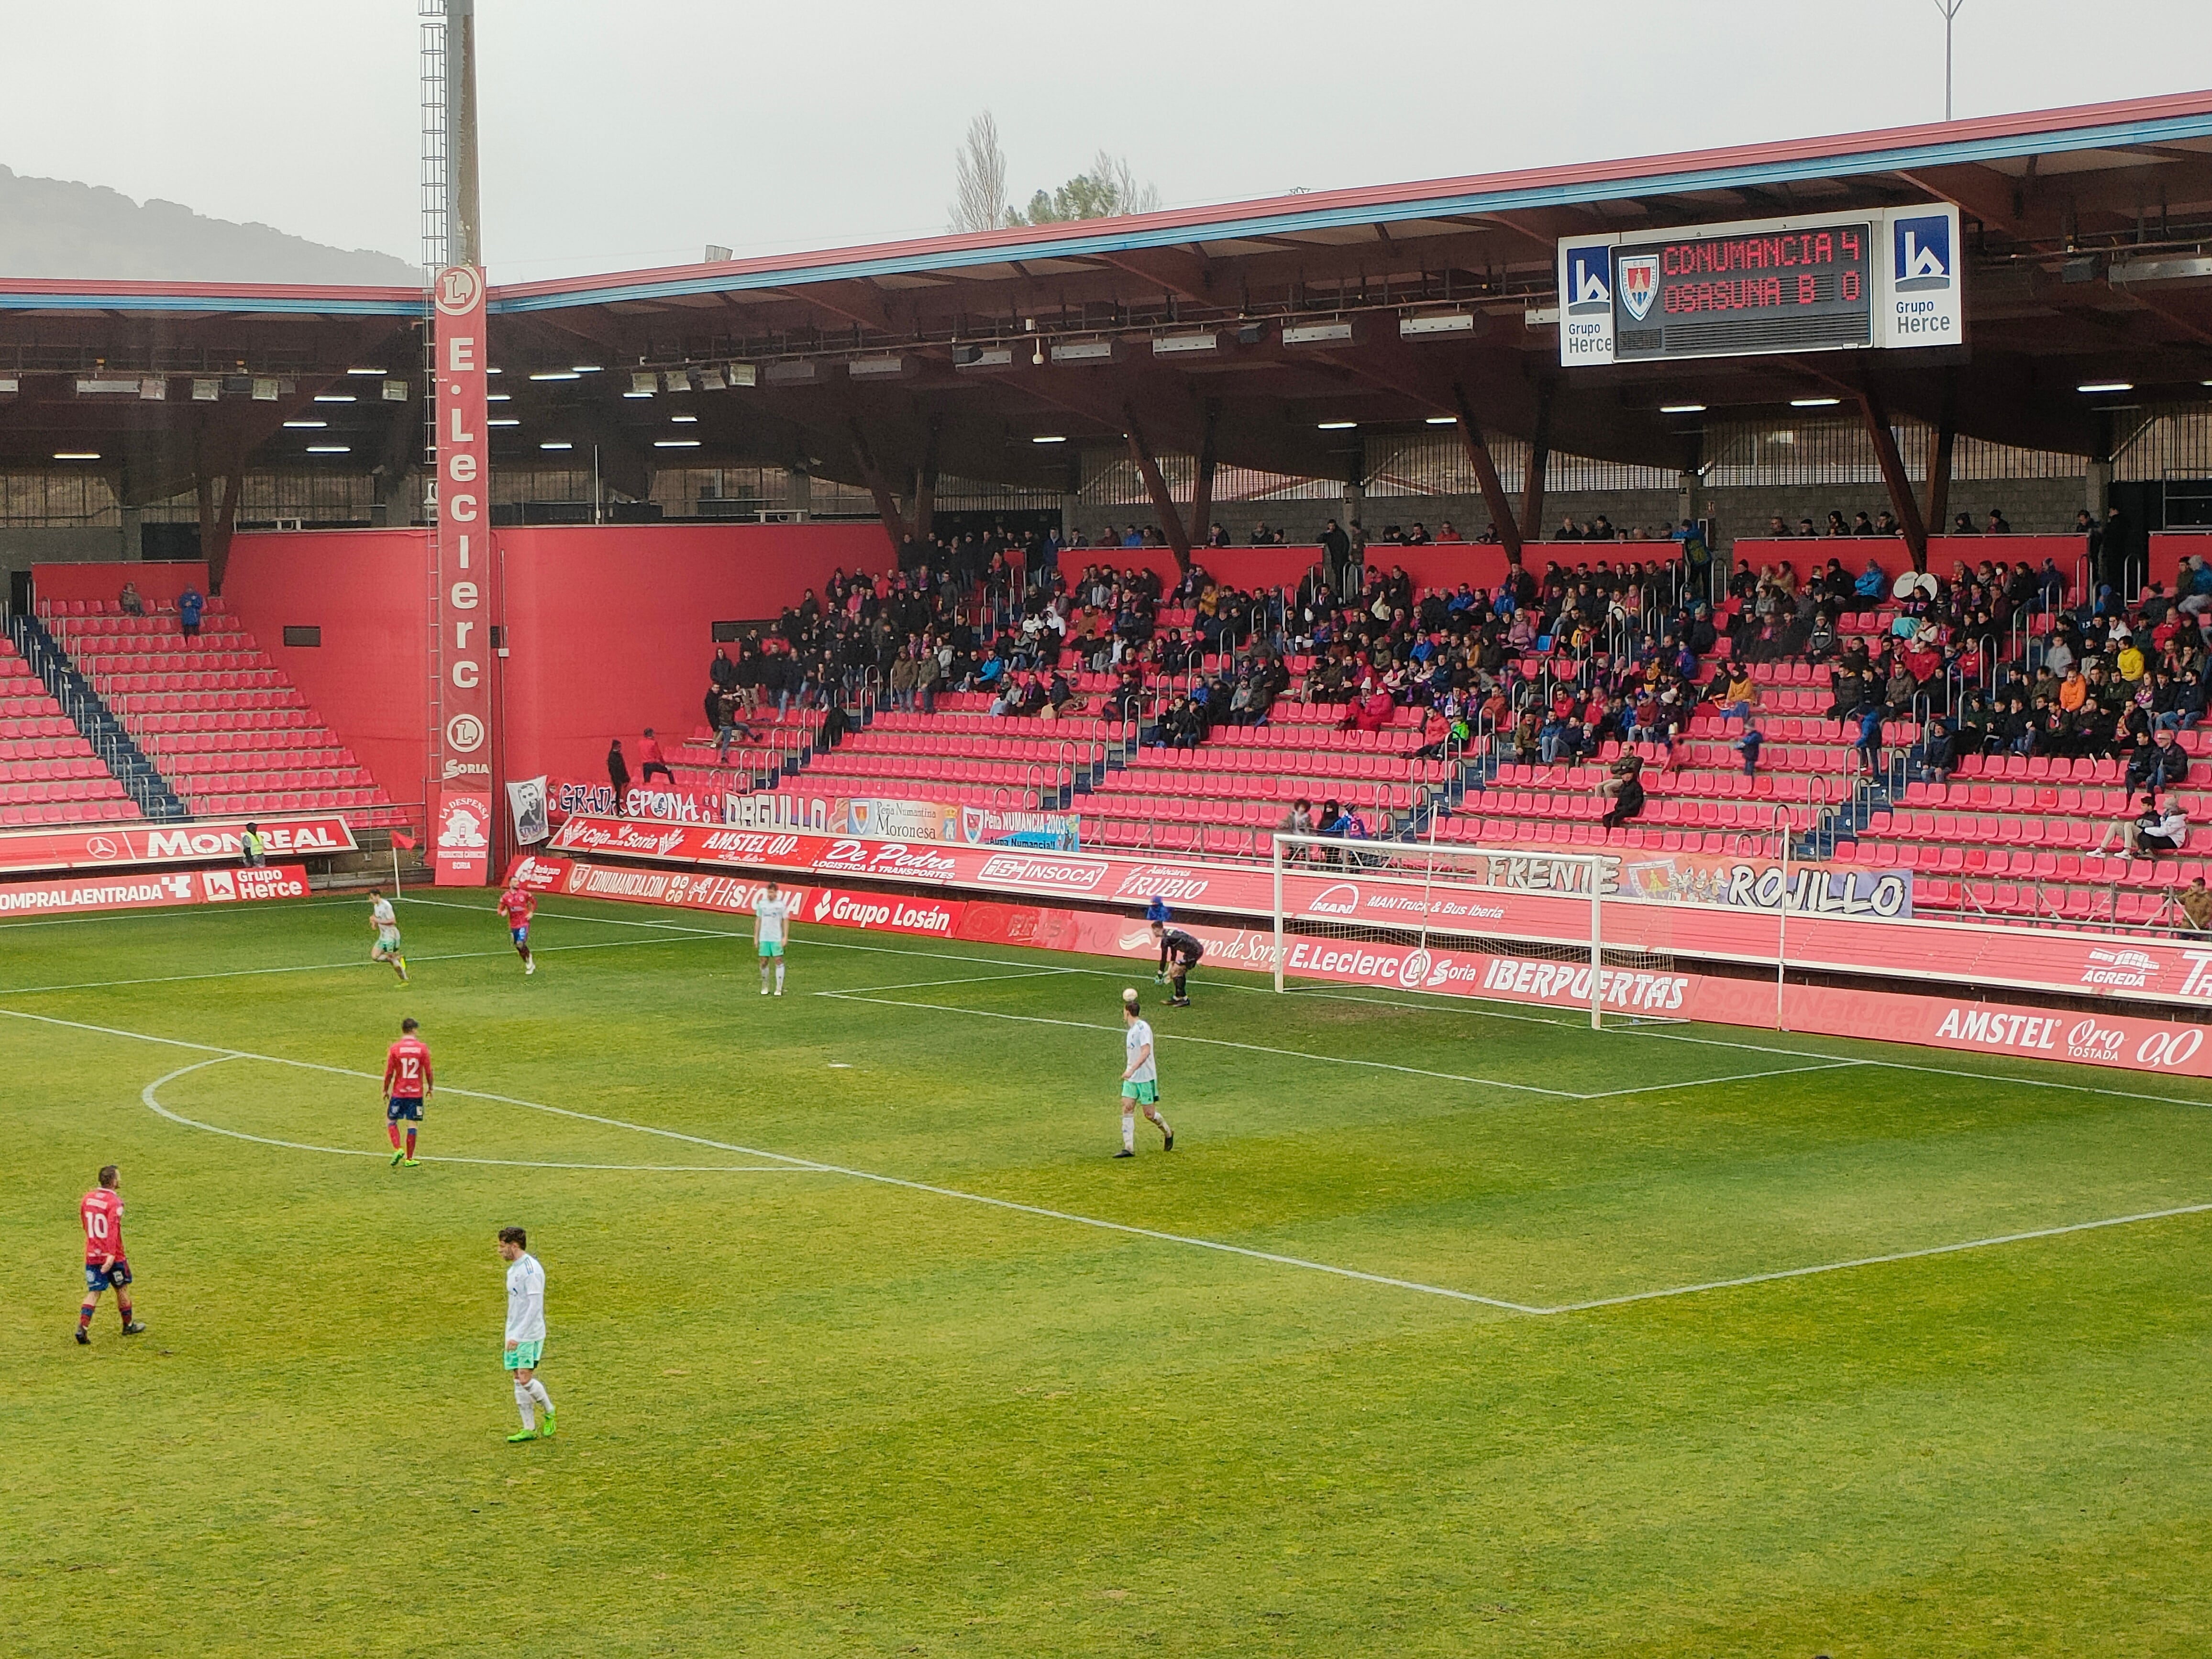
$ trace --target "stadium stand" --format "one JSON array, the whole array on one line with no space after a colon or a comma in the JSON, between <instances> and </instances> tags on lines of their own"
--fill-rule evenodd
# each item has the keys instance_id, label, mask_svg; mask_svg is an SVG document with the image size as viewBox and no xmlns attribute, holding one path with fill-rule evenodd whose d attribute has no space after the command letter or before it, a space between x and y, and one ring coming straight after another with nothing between
<instances>
[{"instance_id":1,"label":"stadium stand","mask_svg":"<svg viewBox=\"0 0 2212 1659\"><path fill-rule=\"evenodd\" d=\"M128 617L112 602L77 599L40 603L40 618L70 660L194 815L234 816L321 810L346 811L362 828L404 824L407 816L307 705L305 698L217 598L208 599L200 633L190 640L182 634L173 611Z\"/></svg>"},{"instance_id":2,"label":"stadium stand","mask_svg":"<svg viewBox=\"0 0 2212 1659\"><path fill-rule=\"evenodd\" d=\"M10 641L0 638L0 829L133 820L142 817L141 810Z\"/></svg>"}]
</instances>

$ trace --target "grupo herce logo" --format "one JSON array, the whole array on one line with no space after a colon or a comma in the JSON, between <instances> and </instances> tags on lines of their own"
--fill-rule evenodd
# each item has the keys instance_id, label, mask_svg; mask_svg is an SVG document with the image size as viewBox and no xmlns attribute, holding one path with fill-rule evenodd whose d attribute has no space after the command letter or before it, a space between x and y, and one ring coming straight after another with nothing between
<instances>
[{"instance_id":1,"label":"grupo herce logo","mask_svg":"<svg viewBox=\"0 0 2212 1659\"><path fill-rule=\"evenodd\" d=\"M1569 315L1606 315L1611 312L1611 248L1606 246L1569 248L1566 254L1566 307Z\"/></svg>"},{"instance_id":2,"label":"grupo herce logo","mask_svg":"<svg viewBox=\"0 0 2212 1659\"><path fill-rule=\"evenodd\" d=\"M471 753L481 747L485 740L486 732L483 721L473 714L461 713L453 716L446 726L446 738L450 748L459 753Z\"/></svg>"},{"instance_id":3,"label":"grupo herce logo","mask_svg":"<svg viewBox=\"0 0 2212 1659\"><path fill-rule=\"evenodd\" d=\"M1946 289L1951 286L1954 271L1950 219L1947 214L1899 217L1893 221L1893 289L1899 293Z\"/></svg>"}]
</instances>

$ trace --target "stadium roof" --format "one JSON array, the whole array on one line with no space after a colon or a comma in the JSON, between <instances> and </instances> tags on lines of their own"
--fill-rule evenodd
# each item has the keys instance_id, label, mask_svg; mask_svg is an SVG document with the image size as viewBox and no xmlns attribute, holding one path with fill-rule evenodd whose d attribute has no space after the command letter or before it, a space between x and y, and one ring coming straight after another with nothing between
<instances>
[{"instance_id":1,"label":"stadium roof","mask_svg":"<svg viewBox=\"0 0 2212 1659\"><path fill-rule=\"evenodd\" d=\"M1703 421L1831 390L1974 436L2092 455L2110 444L2108 415L2079 385L2128 382L2136 398L2202 398L2212 361L2212 92L1650 158L1312 194L1121 218L494 288L494 359L507 374L498 459L533 462L544 441L595 446L615 487L639 493L653 465L782 464L906 492L926 472L1062 489L1075 448L1140 434L1146 452L1211 453L1220 462L1312 477L1355 477L1364 435L1469 410L1479 426L1579 454L1667 467L1696 465ZM151 500L209 465L313 464L281 422L366 361L418 388L420 294L398 289L0 282L0 464L40 463L71 447L125 467L133 495ZM1559 238L1940 201L1956 204L1966 225L1966 351L1842 353L1562 370L1551 318ZM326 464L404 468L420 429L420 409L374 398L319 409L351 456ZM75 377L283 376L276 400L227 393L195 406L178 378L162 400L78 392ZM666 374L734 364L750 388L670 393ZM1285 325L1349 320L1352 340L1285 344ZM1401 337L1401 318L1464 314L1455 331ZM672 411L695 416L671 450Z\"/></svg>"}]
</instances>

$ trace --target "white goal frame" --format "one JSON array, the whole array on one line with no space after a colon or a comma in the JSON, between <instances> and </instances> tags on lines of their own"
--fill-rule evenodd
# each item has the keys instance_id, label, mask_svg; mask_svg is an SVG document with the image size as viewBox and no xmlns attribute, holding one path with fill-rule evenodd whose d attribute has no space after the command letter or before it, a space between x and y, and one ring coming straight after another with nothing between
<instances>
[{"instance_id":1,"label":"white goal frame","mask_svg":"<svg viewBox=\"0 0 2212 1659\"><path fill-rule=\"evenodd\" d=\"M1584 951L1589 974L1589 1009L1591 1030L1602 1030L1604 1002L1603 927L1608 866L1615 861L1596 854L1438 843L1433 839L1412 842L1291 834L1275 831L1270 849L1273 975L1275 991L1285 991L1286 940L1296 921L1312 919L1291 915L1285 904L1285 873L1306 876L1339 870L1363 882L1401 889L1412 899L1418 921L1395 924L1399 930L1416 938L1418 949L1425 951L1432 930L1472 938L1469 929L1430 927L1440 890L1524 896L1532 890L1587 904L1589 917L1586 940L1527 940L1533 946ZM1578 882L1535 890L1471 878L1476 859L1529 861L1533 857L1559 871L1579 872ZM1498 942L1508 946L1516 941L1507 935ZM1385 929L1392 923L1367 924Z\"/></svg>"}]
</instances>

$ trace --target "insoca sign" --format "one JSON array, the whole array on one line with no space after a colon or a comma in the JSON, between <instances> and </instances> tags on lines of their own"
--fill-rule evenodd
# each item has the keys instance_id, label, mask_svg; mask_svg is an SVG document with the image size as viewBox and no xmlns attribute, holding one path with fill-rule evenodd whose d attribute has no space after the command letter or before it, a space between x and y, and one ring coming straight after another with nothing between
<instances>
[{"instance_id":1,"label":"insoca sign","mask_svg":"<svg viewBox=\"0 0 2212 1659\"><path fill-rule=\"evenodd\" d=\"M433 632L431 706L438 712L430 757L438 806L433 819L434 868L437 884L481 885L489 879L489 848L483 830L493 823L491 629L501 615L489 538L484 278L479 268L462 265L441 270L434 286L437 496L430 617Z\"/></svg>"}]
</instances>

